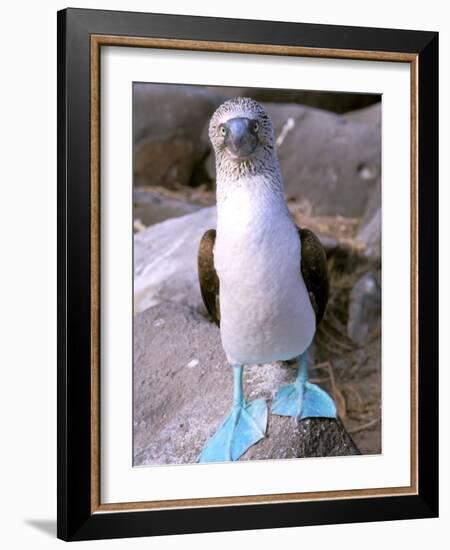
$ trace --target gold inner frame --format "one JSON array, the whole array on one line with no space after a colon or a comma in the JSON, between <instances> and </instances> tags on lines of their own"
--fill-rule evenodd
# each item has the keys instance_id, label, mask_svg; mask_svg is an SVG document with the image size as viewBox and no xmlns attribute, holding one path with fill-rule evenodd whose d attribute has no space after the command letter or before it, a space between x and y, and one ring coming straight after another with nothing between
<instances>
[{"instance_id":1,"label":"gold inner frame","mask_svg":"<svg viewBox=\"0 0 450 550\"><path fill-rule=\"evenodd\" d=\"M91 513L209 507L322 500L412 495L418 494L418 54L371 51L237 43L119 36L111 35L91 35L90 100L91 129L90 133L91 221ZM410 64L410 75L411 113L410 117L411 139L410 147L411 153L411 243L411 413L410 486L404 487L374 488L346 490L205 498L112 503L101 503L100 498L100 296L100 100L100 46L117 46L219 52L259 54L401 62Z\"/></svg>"}]
</instances>

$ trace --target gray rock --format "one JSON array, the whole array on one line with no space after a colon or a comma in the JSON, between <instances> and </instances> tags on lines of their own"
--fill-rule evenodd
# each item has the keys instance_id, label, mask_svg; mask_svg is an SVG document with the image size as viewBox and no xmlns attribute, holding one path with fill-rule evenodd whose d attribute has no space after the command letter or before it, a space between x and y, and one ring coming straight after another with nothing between
<instances>
[{"instance_id":1,"label":"gray rock","mask_svg":"<svg viewBox=\"0 0 450 550\"><path fill-rule=\"evenodd\" d=\"M149 226L173 218L178 217L198 211L201 207L200 206L162 196L151 191L135 188L133 191L133 216L135 220L139 220L145 226Z\"/></svg>"},{"instance_id":2,"label":"gray rock","mask_svg":"<svg viewBox=\"0 0 450 550\"><path fill-rule=\"evenodd\" d=\"M265 104L274 124L278 155L283 176L286 195L290 198L309 203L312 215L340 215L350 217L359 217L363 215L373 190L381 179L381 129L373 124L365 124L348 120L338 115L299 105L289 104ZM205 162L211 178L215 178L215 167L212 156Z\"/></svg>"},{"instance_id":3,"label":"gray rock","mask_svg":"<svg viewBox=\"0 0 450 550\"><path fill-rule=\"evenodd\" d=\"M195 462L205 443L215 431L229 410L232 396L232 375L221 346L219 329L190 308L176 304L162 303L134 317L134 466ZM294 419L269 414L268 436L247 451L242 460L274 459L310 456L328 456L354 454L359 452L339 421L320 419L305 420L299 423ZM247 399L262 397L269 401L281 385L292 381L296 370L284 364L278 363L263 366L251 365L244 370Z\"/></svg>"},{"instance_id":4,"label":"gray rock","mask_svg":"<svg viewBox=\"0 0 450 550\"><path fill-rule=\"evenodd\" d=\"M205 231L216 226L216 207L202 209L195 213L166 221L152 226L134 235L134 312L138 313L163 301L180 303L196 309L202 307L202 301L199 288L197 272L197 252L199 243Z\"/></svg>"},{"instance_id":5,"label":"gray rock","mask_svg":"<svg viewBox=\"0 0 450 550\"><path fill-rule=\"evenodd\" d=\"M321 109L338 113L347 113L347 112L361 109L380 101L380 94L361 94L357 93L353 94L338 92L278 89L226 87L216 88L210 87L211 90L218 91L225 96L233 97L236 96L247 96L261 102L280 103L293 103L302 104L306 106Z\"/></svg>"},{"instance_id":6,"label":"gray rock","mask_svg":"<svg viewBox=\"0 0 450 550\"><path fill-rule=\"evenodd\" d=\"M292 418L281 417L276 415L270 415L269 418L266 438L248 450L240 460L249 460L265 458L288 458L344 456L361 454L359 450L339 419L309 418L299 422Z\"/></svg>"},{"instance_id":7,"label":"gray rock","mask_svg":"<svg viewBox=\"0 0 450 550\"><path fill-rule=\"evenodd\" d=\"M286 194L298 200L306 200L312 205L312 215L339 215L351 217L357 217L363 214L372 190L380 178L381 172L381 130L374 126L349 121L330 113L300 106L267 104L267 107L274 123L279 158L284 180Z\"/></svg>"},{"instance_id":8,"label":"gray rock","mask_svg":"<svg viewBox=\"0 0 450 550\"><path fill-rule=\"evenodd\" d=\"M375 334L380 334L381 296L381 273L368 272L359 279L351 290L349 300L349 316L347 326L348 334L353 341L361 345L365 343Z\"/></svg>"},{"instance_id":9,"label":"gray rock","mask_svg":"<svg viewBox=\"0 0 450 550\"><path fill-rule=\"evenodd\" d=\"M172 85L152 85L145 83L136 83L133 90L133 161L135 185L162 185L170 188L177 184L186 185L190 184L194 172L209 150L209 142L200 139L203 127L218 105L223 101L223 97L214 92L203 87Z\"/></svg>"},{"instance_id":10,"label":"gray rock","mask_svg":"<svg viewBox=\"0 0 450 550\"><path fill-rule=\"evenodd\" d=\"M381 179L378 179L370 194L364 213L360 222L357 234L357 239L363 244L366 257L376 262L381 262L381 231L382 227L381 202L382 196ZM360 113L364 116L381 116L381 106L374 106L369 108L370 113Z\"/></svg>"},{"instance_id":11,"label":"gray rock","mask_svg":"<svg viewBox=\"0 0 450 550\"><path fill-rule=\"evenodd\" d=\"M342 118L356 122L375 125L376 126L381 127L382 113L382 106L381 101L373 105L353 111L345 113Z\"/></svg>"},{"instance_id":12,"label":"gray rock","mask_svg":"<svg viewBox=\"0 0 450 550\"><path fill-rule=\"evenodd\" d=\"M381 241L382 229L382 223L381 206L374 210L371 217L367 221L363 220L357 232L357 239L363 246L363 252L366 257L374 262L378 263L381 262L382 245Z\"/></svg>"}]
</instances>

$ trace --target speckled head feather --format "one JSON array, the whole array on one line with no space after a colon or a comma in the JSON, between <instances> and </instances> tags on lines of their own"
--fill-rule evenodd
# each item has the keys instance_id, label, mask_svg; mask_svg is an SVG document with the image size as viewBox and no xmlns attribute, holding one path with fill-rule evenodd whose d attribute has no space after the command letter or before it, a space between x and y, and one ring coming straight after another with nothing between
<instances>
[{"instance_id":1,"label":"speckled head feather","mask_svg":"<svg viewBox=\"0 0 450 550\"><path fill-rule=\"evenodd\" d=\"M248 175L266 172L273 172L274 168L278 169L278 161L275 153L274 138L274 133L271 119L263 106L253 99L245 97L235 97L220 105L211 118L209 126L209 137L216 155L216 167L218 175L225 172L228 177L239 179ZM258 142L255 150L248 158L237 158L229 152L225 144L223 136L220 132L220 126L230 120L239 117L244 117L256 121L259 127L258 134Z\"/></svg>"}]
</instances>

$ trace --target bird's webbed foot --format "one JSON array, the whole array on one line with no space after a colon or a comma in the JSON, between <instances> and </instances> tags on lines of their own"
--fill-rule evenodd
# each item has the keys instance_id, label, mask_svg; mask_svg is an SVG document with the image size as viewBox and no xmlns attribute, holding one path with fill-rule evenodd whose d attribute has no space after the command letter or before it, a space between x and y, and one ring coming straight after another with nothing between
<instances>
[{"instance_id":1,"label":"bird's webbed foot","mask_svg":"<svg viewBox=\"0 0 450 550\"><path fill-rule=\"evenodd\" d=\"M213 462L236 461L253 445L265 436L268 414L267 405L264 399L257 399L247 404L243 398L242 383L242 366L235 366L235 389L234 402L230 412L215 434L208 440L197 460L202 463Z\"/></svg>"},{"instance_id":2,"label":"bird's webbed foot","mask_svg":"<svg viewBox=\"0 0 450 550\"><path fill-rule=\"evenodd\" d=\"M307 378L307 366L305 353L299 358L299 368L297 377L294 383L283 386L276 394L272 403L272 412L281 416L292 416L299 420L312 417L336 418L337 414L335 403L331 397L322 389L318 385L310 383Z\"/></svg>"},{"instance_id":3,"label":"bird's webbed foot","mask_svg":"<svg viewBox=\"0 0 450 550\"><path fill-rule=\"evenodd\" d=\"M267 403L262 399L258 399L245 406L234 406L223 423L217 431L208 441L198 459L198 462L213 462L234 461L239 459L245 451L264 437L267 423Z\"/></svg>"}]
</instances>

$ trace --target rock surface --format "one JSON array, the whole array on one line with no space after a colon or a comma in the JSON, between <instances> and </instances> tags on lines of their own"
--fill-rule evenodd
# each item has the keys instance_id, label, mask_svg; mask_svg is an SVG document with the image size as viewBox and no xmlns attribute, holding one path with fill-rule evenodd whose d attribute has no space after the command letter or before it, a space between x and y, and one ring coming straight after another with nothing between
<instances>
[{"instance_id":1,"label":"rock surface","mask_svg":"<svg viewBox=\"0 0 450 550\"><path fill-rule=\"evenodd\" d=\"M357 239L363 246L365 256L374 262L381 263L382 245L382 221L381 206L379 206L366 221L364 219L358 230Z\"/></svg>"},{"instance_id":2,"label":"rock surface","mask_svg":"<svg viewBox=\"0 0 450 550\"><path fill-rule=\"evenodd\" d=\"M330 113L298 106L277 106L269 105L269 112L274 122L278 148L278 153L283 175L286 194L300 200L305 200L313 205L311 212L315 215L340 215L350 217L360 216L365 210L370 194L381 174L381 138L380 129L375 126L349 121Z\"/></svg>"},{"instance_id":3,"label":"rock surface","mask_svg":"<svg viewBox=\"0 0 450 550\"><path fill-rule=\"evenodd\" d=\"M202 209L195 213L156 224L139 233L134 236L134 313L140 312L161 302L172 302L190 306L195 309L202 308L202 301L198 282L197 269L197 252L199 243L205 231L216 226L216 207Z\"/></svg>"},{"instance_id":4,"label":"rock surface","mask_svg":"<svg viewBox=\"0 0 450 550\"><path fill-rule=\"evenodd\" d=\"M361 345L367 342L374 333L380 334L381 306L381 272L375 273L371 271L362 276L356 283L351 290L349 298L349 316L347 326L348 334L353 341Z\"/></svg>"},{"instance_id":5,"label":"rock surface","mask_svg":"<svg viewBox=\"0 0 450 550\"><path fill-rule=\"evenodd\" d=\"M236 96L246 96L251 97L260 102L283 103L295 103L336 113L345 113L356 110L360 110L380 101L381 96L378 94L352 94L340 92L326 92L303 90L299 90L259 88L219 87L221 88L208 87L213 91L219 90L221 94L231 97Z\"/></svg>"},{"instance_id":6,"label":"rock surface","mask_svg":"<svg viewBox=\"0 0 450 550\"><path fill-rule=\"evenodd\" d=\"M343 118L357 122L375 125L381 128L382 112L382 106L381 101L372 105L352 111L346 113L342 115L342 119Z\"/></svg>"},{"instance_id":7,"label":"rock surface","mask_svg":"<svg viewBox=\"0 0 450 550\"><path fill-rule=\"evenodd\" d=\"M201 138L203 127L215 109L222 102L223 97L202 87L173 85L150 85L143 83L136 83L133 90L133 161L135 185L163 185L170 188L177 184L185 185L190 184L194 171L209 151L209 143Z\"/></svg>"},{"instance_id":8,"label":"rock surface","mask_svg":"<svg viewBox=\"0 0 450 550\"><path fill-rule=\"evenodd\" d=\"M231 404L232 390L232 375L221 346L219 330L215 325L188 307L177 304L163 303L136 316L134 326L134 466L195 462L205 443L221 423ZM312 456L330 456L359 454L358 450L340 422L327 419L311 419L298 422L294 419L269 414L268 432L266 438L250 448L240 460L276 459ZM249 400L260 396L270 401L281 385L292 381L295 376L295 369L285 364L278 363L262 366L253 365L245 369L246 394Z\"/></svg>"},{"instance_id":9,"label":"rock surface","mask_svg":"<svg viewBox=\"0 0 450 550\"><path fill-rule=\"evenodd\" d=\"M139 220L144 226L149 226L173 218L178 217L198 211L201 207L187 202L164 197L151 191L136 187L133 191L133 215L135 220Z\"/></svg>"}]
</instances>

